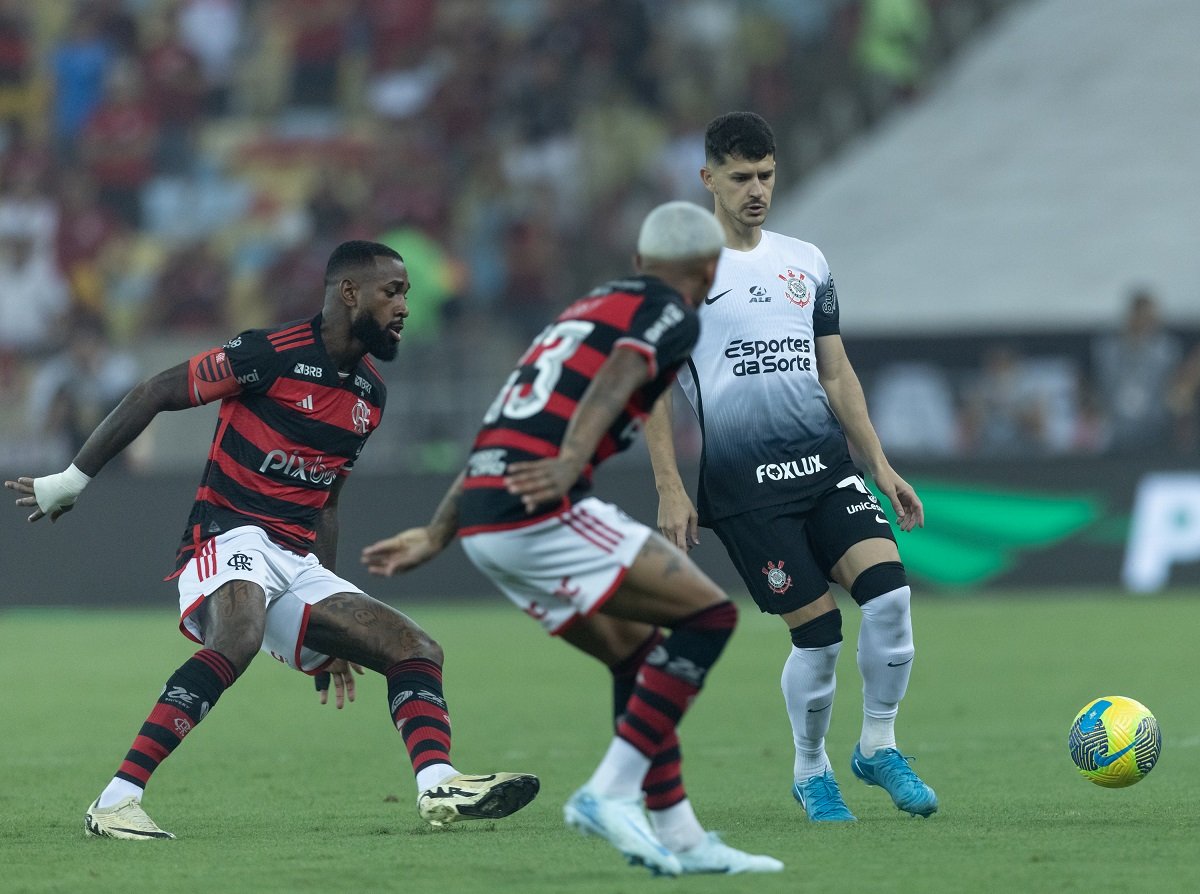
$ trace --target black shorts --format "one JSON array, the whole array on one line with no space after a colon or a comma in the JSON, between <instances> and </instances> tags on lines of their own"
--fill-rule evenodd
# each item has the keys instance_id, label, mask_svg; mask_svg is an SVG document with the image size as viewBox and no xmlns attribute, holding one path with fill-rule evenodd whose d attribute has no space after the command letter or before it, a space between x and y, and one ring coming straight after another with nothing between
<instances>
[{"instance_id":1,"label":"black shorts","mask_svg":"<svg viewBox=\"0 0 1200 894\"><path fill-rule=\"evenodd\" d=\"M816 600L828 590L831 569L851 546L868 539L883 537L895 541L894 533L874 495L850 485L840 488L834 487L802 505L784 504L749 511L715 521L712 526L761 612L779 615L793 611Z\"/></svg>"}]
</instances>

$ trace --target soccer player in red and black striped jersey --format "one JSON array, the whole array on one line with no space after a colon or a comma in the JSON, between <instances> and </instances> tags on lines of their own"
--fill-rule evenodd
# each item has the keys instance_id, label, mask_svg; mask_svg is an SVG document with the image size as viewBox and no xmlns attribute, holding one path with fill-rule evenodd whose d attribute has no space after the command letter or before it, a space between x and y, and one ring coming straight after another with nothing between
<instances>
[{"instance_id":1,"label":"soccer player in red and black striped jersey","mask_svg":"<svg viewBox=\"0 0 1200 894\"><path fill-rule=\"evenodd\" d=\"M221 401L216 431L172 577L178 578L182 633L203 646L171 676L111 782L87 811L85 828L92 835L125 839L172 838L143 811L140 800L152 773L206 715L261 649L292 668L317 676L322 705L332 676L338 709L355 696L352 672L368 668L387 677L390 715L410 755L416 777L419 815L436 827L461 819L506 817L534 799L538 778L517 772L464 777L450 762L450 721L442 690L442 649L418 624L335 574L338 498L353 464L382 415L387 389L367 354L384 361L395 358L408 310L409 277L401 255L379 243L353 241L337 246L326 265L323 311L312 319L248 332L140 383L96 429L65 472L39 478L19 478L4 484L20 494L16 505L35 508L28 521L48 516L54 521L71 508L87 483L160 413Z\"/></svg>"},{"instance_id":2,"label":"soccer player in red and black striped jersey","mask_svg":"<svg viewBox=\"0 0 1200 894\"><path fill-rule=\"evenodd\" d=\"M640 231L636 263L641 275L606 283L568 307L531 345L489 408L465 468L426 527L407 530L367 548L363 557L373 572L387 575L419 565L441 551L458 534L470 559L515 603L550 632L605 663L613 673L615 736L591 779L570 798L563 813L568 824L606 839L631 861L658 873L779 871L780 861L730 848L700 825L683 788L677 726L733 632L737 611L721 590L678 549L610 504L589 495L594 467L631 444L637 426L671 382L696 341L699 325L695 310L712 283L724 237L712 214L692 203L671 201L649 213ZM650 818L640 809L643 793Z\"/></svg>"}]
</instances>

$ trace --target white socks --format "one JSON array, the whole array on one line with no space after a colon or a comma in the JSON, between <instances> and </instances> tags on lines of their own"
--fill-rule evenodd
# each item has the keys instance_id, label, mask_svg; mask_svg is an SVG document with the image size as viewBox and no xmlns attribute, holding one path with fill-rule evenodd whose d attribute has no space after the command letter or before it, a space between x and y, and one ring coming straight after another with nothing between
<instances>
[{"instance_id":1,"label":"white socks","mask_svg":"<svg viewBox=\"0 0 1200 894\"><path fill-rule=\"evenodd\" d=\"M614 736L604 757L594 772L587 785L602 796L626 800L636 800L641 797L642 783L651 765L651 760L625 740Z\"/></svg>"},{"instance_id":2,"label":"white socks","mask_svg":"<svg viewBox=\"0 0 1200 894\"><path fill-rule=\"evenodd\" d=\"M425 767L416 774L416 781L418 792L424 792L437 786L441 783L460 773L452 765L445 763L437 763Z\"/></svg>"},{"instance_id":3,"label":"white socks","mask_svg":"<svg viewBox=\"0 0 1200 894\"><path fill-rule=\"evenodd\" d=\"M114 777L100 795L97 804L98 808L105 809L113 806L122 800L131 796L140 801L145 789L126 780Z\"/></svg>"},{"instance_id":4,"label":"white socks","mask_svg":"<svg viewBox=\"0 0 1200 894\"><path fill-rule=\"evenodd\" d=\"M824 739L829 727L836 680L835 675L836 661L842 644L839 642L829 646L802 649L793 646L783 668L781 686L795 742L794 780L801 781L823 773L831 767L824 746Z\"/></svg>"},{"instance_id":5,"label":"white socks","mask_svg":"<svg viewBox=\"0 0 1200 894\"><path fill-rule=\"evenodd\" d=\"M862 606L857 661L863 681L864 717L860 749L868 759L880 748L896 746L894 724L900 702L905 694L911 673L914 650L910 609L910 587L904 586L867 601Z\"/></svg>"},{"instance_id":6,"label":"white socks","mask_svg":"<svg viewBox=\"0 0 1200 894\"><path fill-rule=\"evenodd\" d=\"M686 798L681 802L663 810L647 811L655 835L666 848L674 853L688 850L704 841L706 833L696 817L690 801Z\"/></svg>"}]
</instances>

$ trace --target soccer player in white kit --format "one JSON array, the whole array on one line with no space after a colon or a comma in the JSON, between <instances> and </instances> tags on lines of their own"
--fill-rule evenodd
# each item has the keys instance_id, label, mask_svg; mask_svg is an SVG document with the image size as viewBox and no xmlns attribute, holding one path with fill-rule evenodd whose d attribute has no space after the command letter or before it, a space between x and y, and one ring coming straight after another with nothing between
<instances>
[{"instance_id":1,"label":"soccer player in white kit","mask_svg":"<svg viewBox=\"0 0 1200 894\"><path fill-rule=\"evenodd\" d=\"M927 817L939 808L935 793L915 773L896 745L894 722L908 683L914 654L909 588L890 523L851 458L850 445L892 507L904 532L924 525L923 506L914 489L891 468L868 416L865 398L840 338L838 298L826 259L816 246L763 228L775 183L775 139L769 124L755 113L733 112L712 120L706 131L706 165L700 172L726 236L716 279L700 310L701 335L678 380L701 425L704 443L696 509L688 497L678 471L672 439L670 392L665 393L647 422L646 435L660 497L659 530L685 551L697 542L699 524L714 529L761 611L782 617L793 643L780 682L795 741L792 793L813 822L854 821L835 780L825 746L835 689L835 664L842 645L841 615L828 584L834 580L849 592L863 613L857 650L864 697L862 733L849 761L856 777L886 790L900 810Z\"/></svg>"}]
</instances>

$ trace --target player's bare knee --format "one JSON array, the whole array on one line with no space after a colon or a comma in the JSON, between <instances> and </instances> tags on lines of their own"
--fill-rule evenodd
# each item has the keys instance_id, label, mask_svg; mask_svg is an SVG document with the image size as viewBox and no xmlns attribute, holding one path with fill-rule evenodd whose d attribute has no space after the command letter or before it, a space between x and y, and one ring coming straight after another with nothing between
<instances>
[{"instance_id":1,"label":"player's bare knee","mask_svg":"<svg viewBox=\"0 0 1200 894\"><path fill-rule=\"evenodd\" d=\"M262 647L263 633L262 629L230 629L226 627L205 638L205 647L218 652L229 660L235 667L239 675L244 672Z\"/></svg>"},{"instance_id":2,"label":"player's bare knee","mask_svg":"<svg viewBox=\"0 0 1200 894\"><path fill-rule=\"evenodd\" d=\"M409 658L421 658L435 663L439 666L444 665L444 651L438 642L419 629L408 645L412 652L402 657Z\"/></svg>"}]
</instances>

